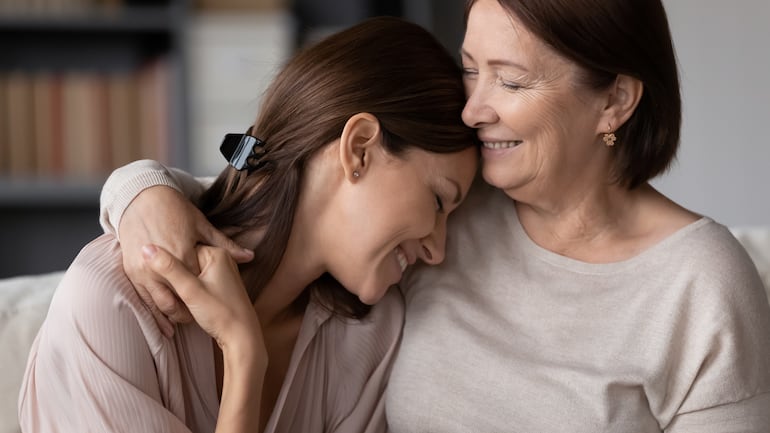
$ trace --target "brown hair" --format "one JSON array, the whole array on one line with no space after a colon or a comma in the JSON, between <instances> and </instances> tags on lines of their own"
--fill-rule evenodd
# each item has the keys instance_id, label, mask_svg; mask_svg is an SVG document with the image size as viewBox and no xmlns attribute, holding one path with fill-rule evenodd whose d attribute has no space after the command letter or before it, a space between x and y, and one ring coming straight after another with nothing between
<instances>
[{"instance_id":1,"label":"brown hair","mask_svg":"<svg viewBox=\"0 0 770 433\"><path fill-rule=\"evenodd\" d=\"M354 114L365 112L373 114L380 121L384 145L391 154L398 156L411 147L439 153L458 152L477 144L474 131L463 124L461 114L465 100L460 68L451 56L429 32L415 24L394 17L381 17L368 20L331 36L299 52L285 66L267 90L252 134L265 142L266 152L258 169L249 173L226 168L203 197L201 207L213 225L233 227L244 230L256 227L264 228L264 237L255 250L255 258L250 265L259 272L243 273L252 300L272 277L285 251L292 225L306 163L321 149L339 137L347 120ZM330 309L351 317L362 317L369 309L327 274L313 284Z\"/></svg>"},{"instance_id":2,"label":"brown hair","mask_svg":"<svg viewBox=\"0 0 770 433\"><path fill-rule=\"evenodd\" d=\"M624 74L640 80L644 87L642 98L630 119L616 131L619 143L615 147L613 172L616 182L632 189L664 172L675 158L679 143L681 120L681 98L676 60L665 10L660 0L498 0L498 3L535 35L562 56L571 60L584 69L584 84L596 89L605 88L613 82L618 74ZM465 22L475 0L466 2Z\"/></svg>"}]
</instances>

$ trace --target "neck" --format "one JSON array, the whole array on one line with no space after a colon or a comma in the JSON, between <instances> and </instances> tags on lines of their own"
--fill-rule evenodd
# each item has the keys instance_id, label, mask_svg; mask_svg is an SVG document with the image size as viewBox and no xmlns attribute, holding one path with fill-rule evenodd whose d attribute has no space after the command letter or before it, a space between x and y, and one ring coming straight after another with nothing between
<instances>
[{"instance_id":1,"label":"neck","mask_svg":"<svg viewBox=\"0 0 770 433\"><path fill-rule=\"evenodd\" d=\"M297 318L296 302L310 284L326 272L326 257L329 248L324 249L323 228L333 226L332 200L340 182L345 181L337 162L337 146L327 146L325 150L321 151L308 162L304 169L300 191L287 244L283 255L272 277L260 291L254 301L254 306L263 329ZM254 228L235 239L239 244L252 249L256 247L262 239L265 228ZM248 282L249 274L254 275L265 270L250 266L243 270L242 275Z\"/></svg>"},{"instance_id":2,"label":"neck","mask_svg":"<svg viewBox=\"0 0 770 433\"><path fill-rule=\"evenodd\" d=\"M569 250L575 246L587 246L620 235L636 226L638 215L638 206L641 198L650 193L651 187L645 185L631 191L616 185L606 185L590 190L578 191L564 191L559 193L557 198L546 199L542 198L536 201L525 202L517 201L517 211L523 227L536 242L548 249L559 252Z\"/></svg>"},{"instance_id":3,"label":"neck","mask_svg":"<svg viewBox=\"0 0 770 433\"><path fill-rule=\"evenodd\" d=\"M309 226L296 216L294 224L283 256L271 279L267 283L259 292L254 302L254 306L263 327L268 327L297 315L294 308L295 302L312 282L324 273L314 247L315 243L312 237L312 233L305 233L304 228ZM240 244L254 249L261 240L262 235L256 231L245 233L234 240ZM251 280L250 276L264 271L253 266L242 268L242 276L247 283Z\"/></svg>"},{"instance_id":4,"label":"neck","mask_svg":"<svg viewBox=\"0 0 770 433\"><path fill-rule=\"evenodd\" d=\"M254 302L255 309L264 328L297 316L295 301L300 297L310 284L326 272L325 258L320 237L320 229L323 225L324 217L328 211L329 196L322 188L314 185L326 185L330 182L319 181L315 173L308 169L305 183L302 187L285 251L272 277L260 291ZM253 248L257 246L262 237L263 229L245 233L242 239L235 239L242 245ZM245 270L244 277L248 279L248 273L257 273L265 270L252 268Z\"/></svg>"}]
</instances>

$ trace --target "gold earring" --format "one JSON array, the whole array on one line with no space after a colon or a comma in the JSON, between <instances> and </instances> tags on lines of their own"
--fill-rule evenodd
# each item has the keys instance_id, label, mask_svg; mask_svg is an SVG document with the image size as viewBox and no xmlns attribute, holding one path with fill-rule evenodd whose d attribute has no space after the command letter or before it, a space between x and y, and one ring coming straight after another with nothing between
<instances>
[{"instance_id":1,"label":"gold earring","mask_svg":"<svg viewBox=\"0 0 770 433\"><path fill-rule=\"evenodd\" d=\"M603 135L603 140L606 145L610 147L614 145L617 138L613 132L612 133L612 128L611 124L608 123L608 132Z\"/></svg>"}]
</instances>

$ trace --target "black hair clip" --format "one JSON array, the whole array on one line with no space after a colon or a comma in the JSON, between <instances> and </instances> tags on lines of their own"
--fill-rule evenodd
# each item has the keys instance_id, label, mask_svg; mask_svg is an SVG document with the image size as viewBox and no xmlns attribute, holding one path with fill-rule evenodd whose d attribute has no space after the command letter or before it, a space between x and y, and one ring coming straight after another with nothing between
<instances>
[{"instance_id":1,"label":"black hair clip","mask_svg":"<svg viewBox=\"0 0 770 433\"><path fill-rule=\"evenodd\" d=\"M264 148L265 143L259 139L250 135L252 129L250 126L245 134L236 134L234 133L226 134L220 147L220 151L227 160L231 166L240 171L246 169L252 170L256 169L261 165L259 160L266 151Z\"/></svg>"}]
</instances>

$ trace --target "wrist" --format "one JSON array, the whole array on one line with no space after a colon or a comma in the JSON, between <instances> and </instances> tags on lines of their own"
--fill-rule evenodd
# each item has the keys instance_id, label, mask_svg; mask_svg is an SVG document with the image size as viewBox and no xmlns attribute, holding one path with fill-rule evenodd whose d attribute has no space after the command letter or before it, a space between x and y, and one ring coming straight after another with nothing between
<instances>
[{"instance_id":1,"label":"wrist","mask_svg":"<svg viewBox=\"0 0 770 433\"><path fill-rule=\"evenodd\" d=\"M223 357L224 365L226 369L255 371L266 370L268 362L267 352L263 341L260 334L247 333L237 338L232 338L226 341L220 341L219 344Z\"/></svg>"}]
</instances>

